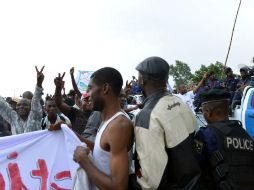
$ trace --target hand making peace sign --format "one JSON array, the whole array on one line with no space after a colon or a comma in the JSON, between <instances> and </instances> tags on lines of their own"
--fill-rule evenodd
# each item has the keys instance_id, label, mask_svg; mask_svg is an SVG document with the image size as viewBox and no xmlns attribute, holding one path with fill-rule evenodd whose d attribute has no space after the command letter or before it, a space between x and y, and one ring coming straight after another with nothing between
<instances>
[{"instance_id":1,"label":"hand making peace sign","mask_svg":"<svg viewBox=\"0 0 254 190\"><path fill-rule=\"evenodd\" d=\"M63 79L65 75L65 71L62 75L62 77L60 73L59 72L58 77L55 78L54 81L56 87L60 89L63 89L64 87L64 85L65 81L64 83Z\"/></svg>"},{"instance_id":2,"label":"hand making peace sign","mask_svg":"<svg viewBox=\"0 0 254 190\"><path fill-rule=\"evenodd\" d=\"M41 88L42 87L42 83L44 79L44 76L43 71L45 66L44 65L40 71L39 71L36 65L35 67L37 74L37 86Z\"/></svg>"}]
</instances>

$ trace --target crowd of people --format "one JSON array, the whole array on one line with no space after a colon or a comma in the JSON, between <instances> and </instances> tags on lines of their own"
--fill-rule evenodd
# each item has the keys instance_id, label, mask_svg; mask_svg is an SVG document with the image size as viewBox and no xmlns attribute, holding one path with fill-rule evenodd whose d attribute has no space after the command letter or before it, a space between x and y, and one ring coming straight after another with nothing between
<instances>
[{"instance_id":1,"label":"crowd of people","mask_svg":"<svg viewBox=\"0 0 254 190\"><path fill-rule=\"evenodd\" d=\"M230 109L239 103L244 87L251 84L250 72L245 67L240 70L241 78L239 79L234 76L231 68L225 68L226 79L222 81L217 80L213 72L205 73L202 79L198 84L187 88L185 84L178 85L176 92L171 92L168 88L169 65L165 60L159 57L149 57L137 65L138 79L133 76L131 82L127 81L124 88L121 73L112 67L104 67L94 72L91 76L87 91L82 94L77 87L74 77L74 68L69 69L73 88L65 95L64 80L65 73L60 74L54 79L55 89L54 95L47 94L45 100L42 99L43 92L44 66L40 71L36 66L37 79L34 93L28 91L24 92L21 99L7 98L0 97L0 136L15 135L40 130L49 130L53 132L61 129L61 123L69 126L82 142L86 143L87 148L78 145L73 155L73 160L78 163L98 189L128 189L132 190L147 189L192 189L197 190L216 189L231 190L240 189L249 190L254 188L254 156L253 141L238 121L229 121ZM202 111L208 125L198 129L195 113ZM87 155L92 151L93 161Z\"/></svg>"},{"instance_id":2,"label":"crowd of people","mask_svg":"<svg viewBox=\"0 0 254 190\"><path fill-rule=\"evenodd\" d=\"M212 89L218 89L225 90L230 93L230 108L233 109L238 105L240 105L243 91L246 86L253 86L254 84L252 77L254 77L253 69L247 68L249 67L244 67L240 69L240 75L235 75L230 67L226 67L224 71L226 77L222 80L218 80L216 76L214 71L210 71L205 73L203 77L198 84L192 84L188 85L184 84L180 84L177 88L173 93L179 97L188 104L191 109L196 113L201 112L202 97L199 95L208 91Z\"/></svg>"}]
</instances>

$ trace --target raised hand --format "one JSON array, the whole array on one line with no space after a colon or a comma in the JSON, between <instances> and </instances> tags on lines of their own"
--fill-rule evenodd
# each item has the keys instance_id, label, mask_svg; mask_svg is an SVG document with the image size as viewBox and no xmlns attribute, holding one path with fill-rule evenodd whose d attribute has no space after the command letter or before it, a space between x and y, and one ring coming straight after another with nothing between
<instances>
[{"instance_id":1,"label":"raised hand","mask_svg":"<svg viewBox=\"0 0 254 190\"><path fill-rule=\"evenodd\" d=\"M128 82L128 79L126 82L126 86L125 86L124 91L127 95L128 94L131 92L132 86L132 82L134 81Z\"/></svg>"},{"instance_id":2,"label":"raised hand","mask_svg":"<svg viewBox=\"0 0 254 190\"><path fill-rule=\"evenodd\" d=\"M74 73L74 68L73 66L70 70L70 75L73 75Z\"/></svg>"},{"instance_id":3,"label":"raised hand","mask_svg":"<svg viewBox=\"0 0 254 190\"><path fill-rule=\"evenodd\" d=\"M62 77L60 73L59 72L58 77L55 78L54 81L56 88L63 89L64 87L64 85L65 81L64 83L63 79L65 75L65 71L62 75Z\"/></svg>"},{"instance_id":4,"label":"raised hand","mask_svg":"<svg viewBox=\"0 0 254 190\"><path fill-rule=\"evenodd\" d=\"M43 71L45 66L44 65L40 71L39 71L36 65L35 67L37 74L37 85L38 87L42 87L42 83L44 79L44 76Z\"/></svg>"},{"instance_id":5,"label":"raised hand","mask_svg":"<svg viewBox=\"0 0 254 190\"><path fill-rule=\"evenodd\" d=\"M209 75L208 71L207 73L206 71L203 76L203 79L208 79Z\"/></svg>"}]
</instances>

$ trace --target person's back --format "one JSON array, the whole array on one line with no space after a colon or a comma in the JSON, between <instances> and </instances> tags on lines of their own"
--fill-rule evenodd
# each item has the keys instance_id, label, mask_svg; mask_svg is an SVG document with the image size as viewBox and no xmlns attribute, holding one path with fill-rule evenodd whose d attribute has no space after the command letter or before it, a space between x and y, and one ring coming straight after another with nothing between
<instances>
[{"instance_id":1,"label":"person's back","mask_svg":"<svg viewBox=\"0 0 254 190\"><path fill-rule=\"evenodd\" d=\"M180 99L170 94L167 90L168 66L167 62L160 58L156 57L146 59L135 68L139 71L139 80L142 90L145 94L146 98L144 102L144 107L136 117L135 120L135 143L137 156L135 161L137 178L137 181L142 189L175 189L179 188L188 189L194 189L199 178L199 167L194 157L192 136L196 122L194 115L190 108Z\"/></svg>"},{"instance_id":2,"label":"person's back","mask_svg":"<svg viewBox=\"0 0 254 190\"><path fill-rule=\"evenodd\" d=\"M203 113L208 123L207 127L199 130L195 136L195 147L198 159L202 168L203 172L201 183L202 189L223 189L236 190L240 189L249 190L254 188L254 152L253 141L244 129L239 121L234 121L228 120L228 110L230 94L226 91L212 90L202 95L204 101L202 105Z\"/></svg>"}]
</instances>

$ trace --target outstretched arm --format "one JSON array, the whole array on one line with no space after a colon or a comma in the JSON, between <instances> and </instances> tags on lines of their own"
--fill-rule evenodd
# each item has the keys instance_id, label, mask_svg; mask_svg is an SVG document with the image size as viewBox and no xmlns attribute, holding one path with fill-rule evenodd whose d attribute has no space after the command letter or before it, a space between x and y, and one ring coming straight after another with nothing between
<instances>
[{"instance_id":1,"label":"outstretched arm","mask_svg":"<svg viewBox=\"0 0 254 190\"><path fill-rule=\"evenodd\" d=\"M64 83L63 78L65 74L64 72L62 76L61 76L59 72L58 78L57 76L54 80L54 82L56 87L55 90L55 102L60 111L65 115L68 115L70 113L71 109L71 107L64 103L62 99L62 95L61 92L64 86Z\"/></svg>"},{"instance_id":2,"label":"outstretched arm","mask_svg":"<svg viewBox=\"0 0 254 190\"><path fill-rule=\"evenodd\" d=\"M43 92L42 84L44 79L44 73L43 75L44 65L40 71L38 71L37 65L35 68L36 68L37 76L37 81L35 90L34 95L32 99L31 106L31 110L33 114L32 115L33 119L37 119L38 117L42 117L42 108L40 102Z\"/></svg>"},{"instance_id":3,"label":"outstretched arm","mask_svg":"<svg viewBox=\"0 0 254 190\"><path fill-rule=\"evenodd\" d=\"M193 89L193 92L194 94L197 93L197 92L201 86L203 86L205 82L208 77L208 73L205 73L203 77L199 83L198 83L197 87Z\"/></svg>"},{"instance_id":4,"label":"outstretched arm","mask_svg":"<svg viewBox=\"0 0 254 190\"><path fill-rule=\"evenodd\" d=\"M30 122L34 124L28 125L27 129L24 130L27 132L32 131L41 130L41 125L40 125L43 113L42 112L42 107L40 103L40 102L43 92L42 84L44 79L44 73L43 75L44 65L40 71L38 69L36 65L35 67L37 74L37 81L35 90L34 95L31 102L31 110L28 117L29 124ZM37 122L35 123L37 124L33 123L33 121Z\"/></svg>"},{"instance_id":5,"label":"outstretched arm","mask_svg":"<svg viewBox=\"0 0 254 190\"><path fill-rule=\"evenodd\" d=\"M71 79L73 88L75 92L78 96L80 99L82 95L79 90L76 83L74 76L74 68L73 66L70 70Z\"/></svg>"}]
</instances>

